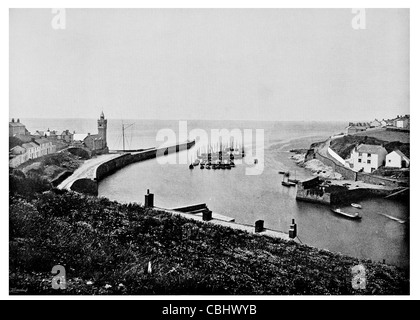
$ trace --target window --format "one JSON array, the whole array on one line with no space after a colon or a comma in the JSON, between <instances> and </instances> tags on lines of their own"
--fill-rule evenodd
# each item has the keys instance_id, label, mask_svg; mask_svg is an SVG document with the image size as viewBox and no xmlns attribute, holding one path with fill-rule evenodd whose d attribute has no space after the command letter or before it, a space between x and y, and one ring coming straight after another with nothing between
<instances>
[{"instance_id":1,"label":"window","mask_svg":"<svg viewBox=\"0 0 420 320\"><path fill-rule=\"evenodd\" d=\"M358 162L361 163L361 159L358 159Z\"/></svg>"},{"instance_id":2,"label":"window","mask_svg":"<svg viewBox=\"0 0 420 320\"><path fill-rule=\"evenodd\" d=\"M391 159L389 159L388 161L390 164L391 160Z\"/></svg>"},{"instance_id":3,"label":"window","mask_svg":"<svg viewBox=\"0 0 420 320\"><path fill-rule=\"evenodd\" d=\"M359 154L360 158L362 155L362 153L360 151Z\"/></svg>"},{"instance_id":4,"label":"window","mask_svg":"<svg viewBox=\"0 0 420 320\"><path fill-rule=\"evenodd\" d=\"M370 164L371 162L371 160L367 160L367 163Z\"/></svg>"},{"instance_id":5,"label":"window","mask_svg":"<svg viewBox=\"0 0 420 320\"><path fill-rule=\"evenodd\" d=\"M367 157L371 157L371 153L368 153Z\"/></svg>"}]
</instances>

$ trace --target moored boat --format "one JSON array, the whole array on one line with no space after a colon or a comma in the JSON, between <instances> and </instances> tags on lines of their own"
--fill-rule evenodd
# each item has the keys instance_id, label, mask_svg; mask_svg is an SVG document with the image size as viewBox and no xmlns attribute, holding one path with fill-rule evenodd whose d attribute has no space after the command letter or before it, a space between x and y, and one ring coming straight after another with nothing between
<instances>
[{"instance_id":1,"label":"moored boat","mask_svg":"<svg viewBox=\"0 0 420 320\"><path fill-rule=\"evenodd\" d=\"M353 214L352 213L348 213L341 211L342 210L338 208L336 209L331 208L331 212L332 211L335 213L350 219L359 220L362 218L357 212Z\"/></svg>"},{"instance_id":2,"label":"moored boat","mask_svg":"<svg viewBox=\"0 0 420 320\"><path fill-rule=\"evenodd\" d=\"M282 185L288 187L295 186L296 184L292 182L288 181L282 181Z\"/></svg>"},{"instance_id":3,"label":"moored boat","mask_svg":"<svg viewBox=\"0 0 420 320\"><path fill-rule=\"evenodd\" d=\"M351 206L355 208L362 209L362 206L359 204L355 203L351 203Z\"/></svg>"}]
</instances>

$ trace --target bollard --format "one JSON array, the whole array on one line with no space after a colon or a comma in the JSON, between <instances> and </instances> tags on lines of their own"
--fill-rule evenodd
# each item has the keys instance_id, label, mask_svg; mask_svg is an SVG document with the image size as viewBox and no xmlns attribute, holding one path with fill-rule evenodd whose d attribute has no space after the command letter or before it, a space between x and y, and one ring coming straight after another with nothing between
<instances>
[{"instance_id":1,"label":"bollard","mask_svg":"<svg viewBox=\"0 0 420 320\"><path fill-rule=\"evenodd\" d=\"M147 194L145 196L145 207L153 207L154 205L154 194L153 194L149 192L149 189L147 189Z\"/></svg>"},{"instance_id":2,"label":"bollard","mask_svg":"<svg viewBox=\"0 0 420 320\"><path fill-rule=\"evenodd\" d=\"M255 233L258 233L264 231L264 220L257 220L255 223Z\"/></svg>"},{"instance_id":3,"label":"bollard","mask_svg":"<svg viewBox=\"0 0 420 320\"><path fill-rule=\"evenodd\" d=\"M204 212L203 210L202 216L202 220L204 221L208 221L212 220L212 211L210 210L205 210Z\"/></svg>"},{"instance_id":4,"label":"bollard","mask_svg":"<svg viewBox=\"0 0 420 320\"><path fill-rule=\"evenodd\" d=\"M292 224L290 225L289 232L289 238L293 239L297 237L297 224L296 224L294 219L292 219Z\"/></svg>"}]
</instances>

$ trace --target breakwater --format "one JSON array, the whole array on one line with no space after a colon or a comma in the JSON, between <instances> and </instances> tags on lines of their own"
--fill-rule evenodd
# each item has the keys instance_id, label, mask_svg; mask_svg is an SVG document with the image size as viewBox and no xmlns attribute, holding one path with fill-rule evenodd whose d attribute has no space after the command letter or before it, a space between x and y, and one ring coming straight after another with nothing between
<instances>
[{"instance_id":1,"label":"breakwater","mask_svg":"<svg viewBox=\"0 0 420 320\"><path fill-rule=\"evenodd\" d=\"M67 189L86 194L97 196L98 194L98 184L101 180L122 168L133 163L143 161L189 149L195 144L195 141L189 141L184 143L178 144L168 147L148 149L136 152L107 154L105 158L99 158L94 162L76 172L58 185L57 189Z\"/></svg>"}]
</instances>

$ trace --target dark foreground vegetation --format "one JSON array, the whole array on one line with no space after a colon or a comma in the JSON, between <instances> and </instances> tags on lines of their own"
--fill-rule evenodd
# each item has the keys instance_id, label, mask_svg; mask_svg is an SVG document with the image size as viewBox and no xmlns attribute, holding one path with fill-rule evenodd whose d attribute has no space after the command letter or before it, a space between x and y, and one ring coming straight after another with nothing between
<instances>
[{"instance_id":1,"label":"dark foreground vegetation","mask_svg":"<svg viewBox=\"0 0 420 320\"><path fill-rule=\"evenodd\" d=\"M104 199L56 190L45 192L29 199L12 190L9 198L10 202L10 294L17 294L183 294L274 294L289 295L299 294L310 295L389 294L409 294L408 272L392 266L353 258L278 239L254 235L241 231L202 222L197 222L134 204L121 204ZM66 269L67 289L52 289L52 267L60 264ZM366 269L366 289L353 289L351 268L362 263Z\"/></svg>"}]
</instances>

